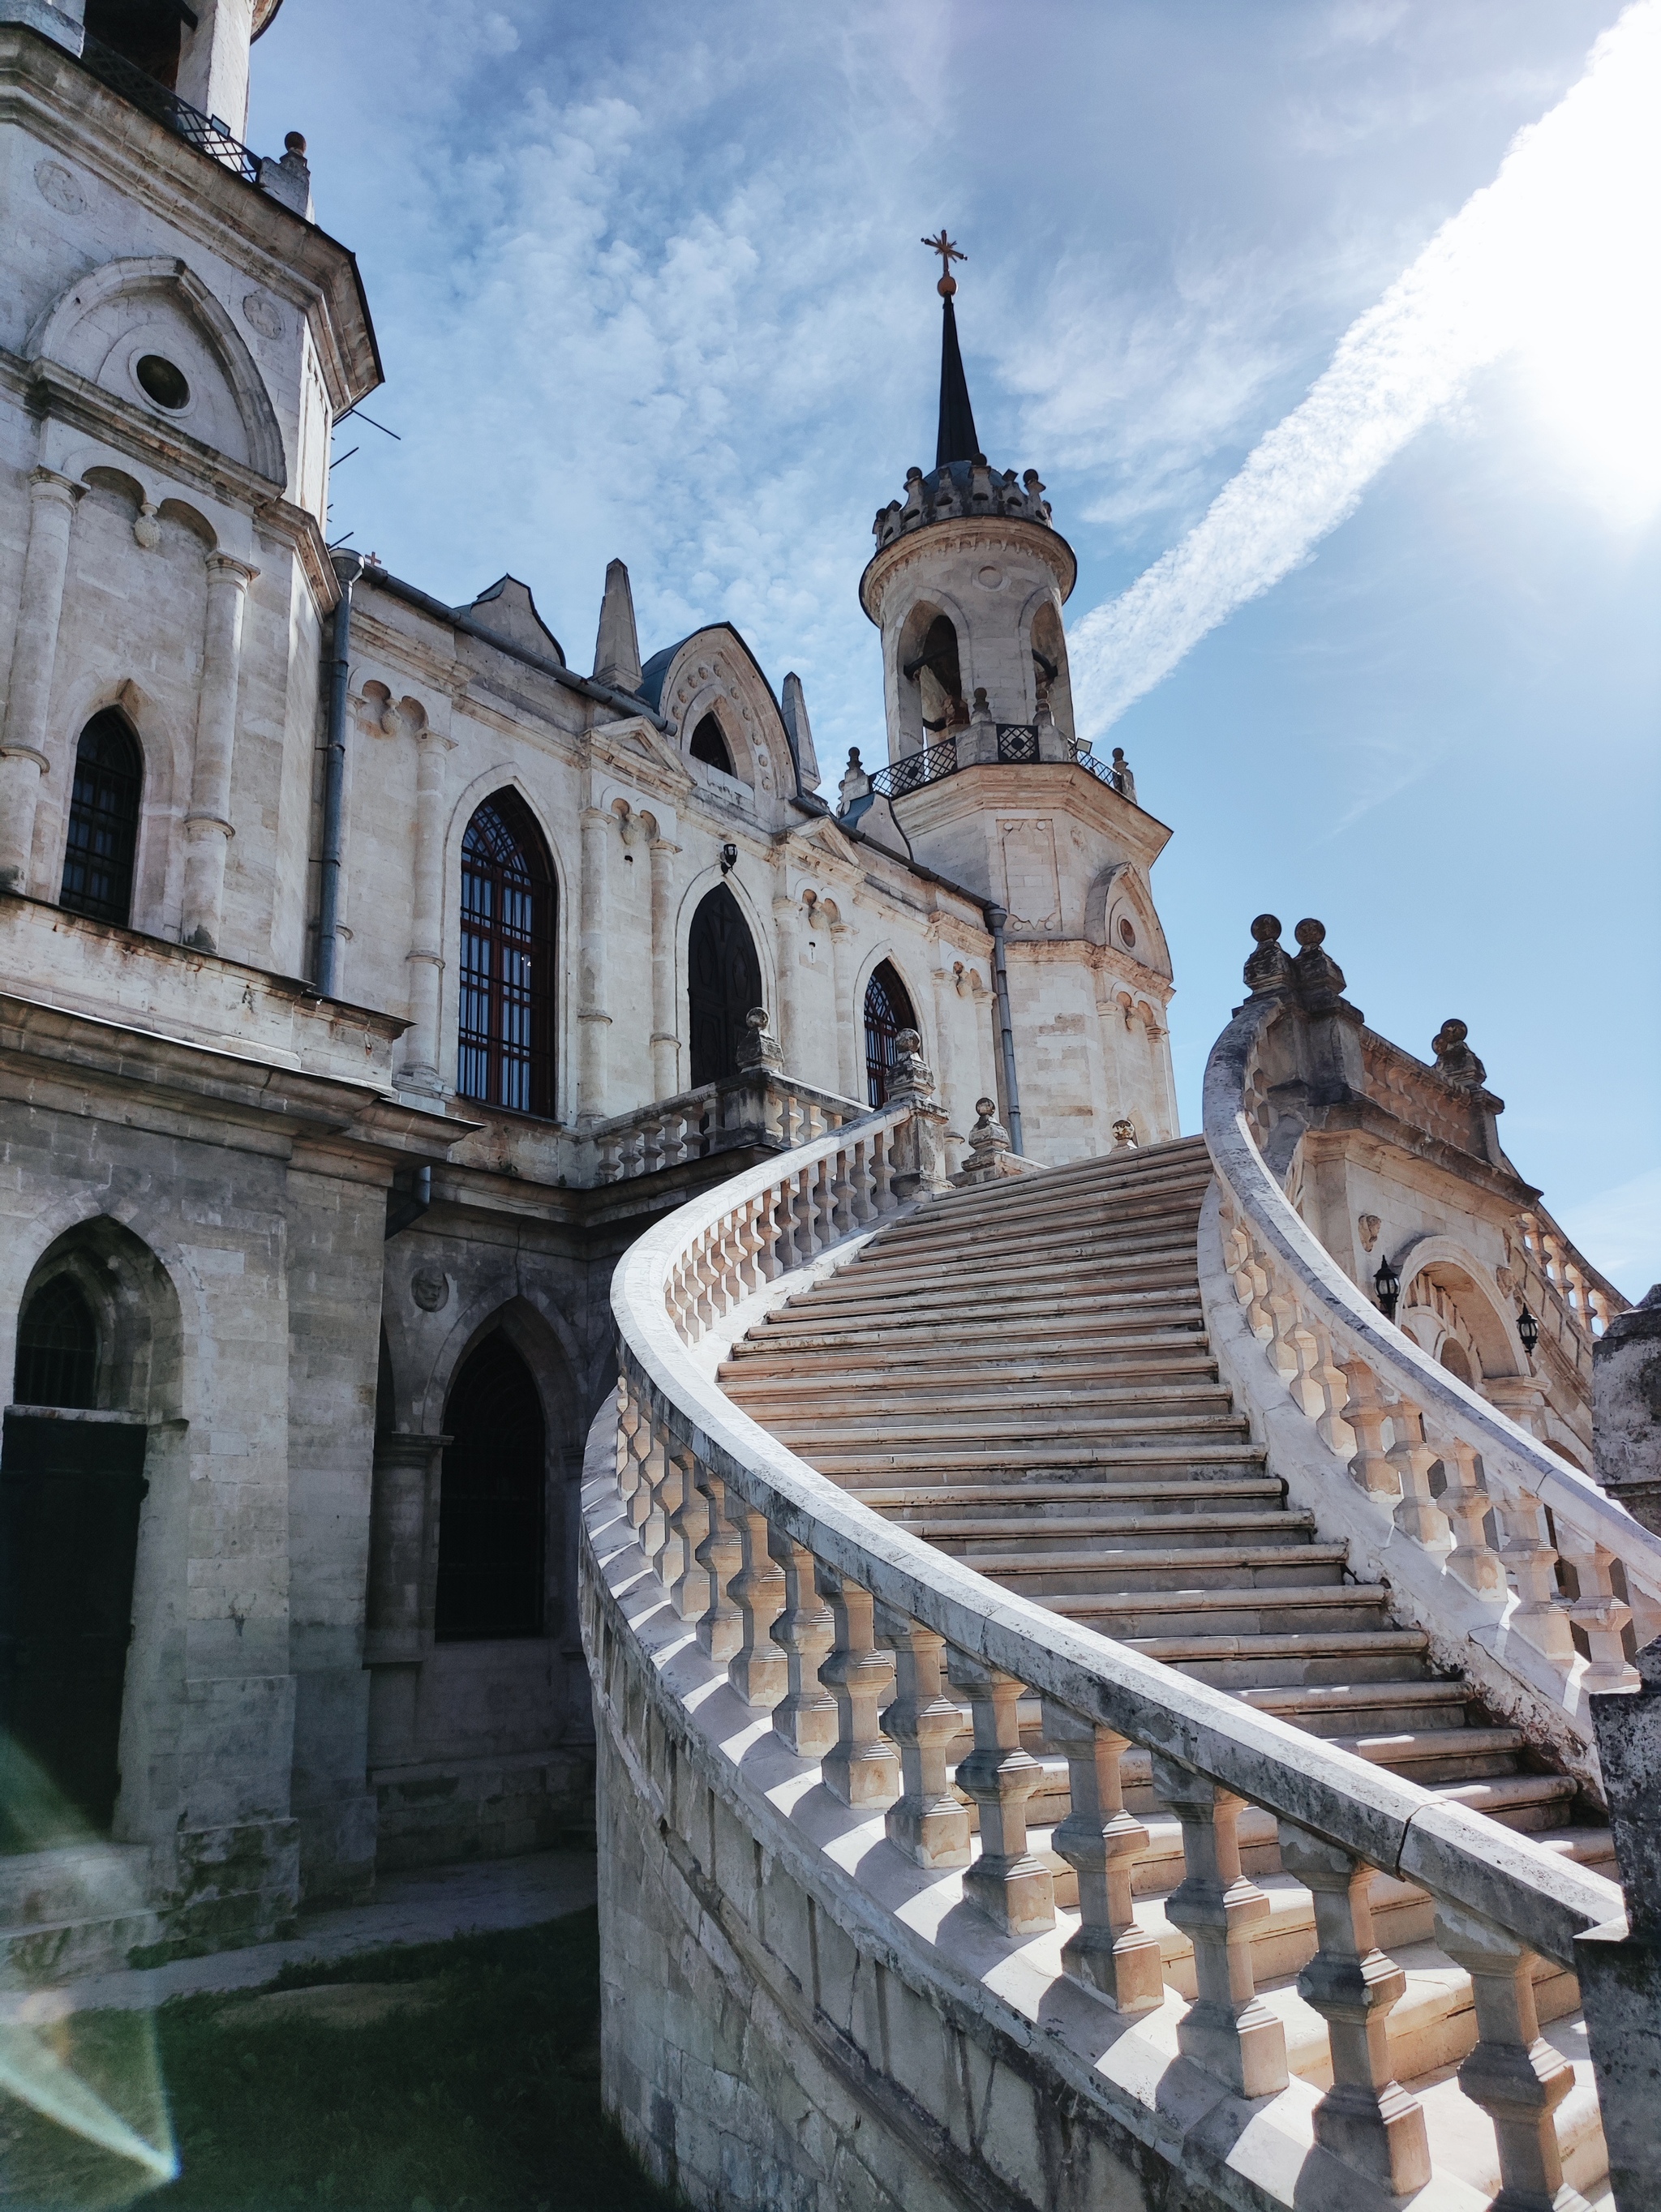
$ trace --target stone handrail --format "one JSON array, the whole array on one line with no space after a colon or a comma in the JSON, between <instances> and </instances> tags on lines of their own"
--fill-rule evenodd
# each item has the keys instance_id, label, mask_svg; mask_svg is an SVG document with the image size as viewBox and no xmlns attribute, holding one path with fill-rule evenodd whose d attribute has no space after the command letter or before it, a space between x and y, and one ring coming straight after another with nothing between
<instances>
[{"instance_id":1,"label":"stone handrail","mask_svg":"<svg viewBox=\"0 0 1661 2212\"><path fill-rule=\"evenodd\" d=\"M577 1143L587 1180L605 1185L743 1146L789 1149L840 1127L866 1110L859 1103L820 1090L770 1067L753 1067L606 1120L581 1133Z\"/></svg>"},{"instance_id":2,"label":"stone handrail","mask_svg":"<svg viewBox=\"0 0 1661 2212\"><path fill-rule=\"evenodd\" d=\"M615 1456L585 1487L585 1631L601 1711L642 1778L664 1771L663 1720L648 1717L672 1658L684 1684L674 1721L693 1740L717 1690L734 1692L752 1716L746 1731L725 1720L702 1747L699 1776L765 1852L794 1851L818 1911L867 1928L894 1868L937 1883L957 1868L977 1936L950 1911L921 1946L912 1921L885 1923L887 1963L932 1980L928 1999L960 2022L966 1977L983 2011L1054 2072L1054 2090L1110 2107L1112 2122L1167 2159L1214 2156L1192 2143L1176 2152L1157 2067L1076 2066L1060 1990L1086 1990L1131 2020L1176 2008L1175 2050L1226 2096L1269 2100L1304 2147L1276 2179L1240 2182L1220 2134L1215 2201L1245 2205L1313 2202L1295 2184L1310 2139L1348 2172L1353 2205L1416 2191L1433 2171L1421 2107L1390 2075L1383 2021L1405 1984L1373 1944L1369 1869L1417 1885L1435 1901L1439 1941L1471 1976L1479 2042L1460 2082L1495 2121L1500 2173L1518 2202L1565 2204L1552 2111L1570 2088L1571 2069L1538 2039L1531 1982L1536 1954L1573 1970L1579 1936L1621 1919L1618 1887L1422 1788L1004 1589L849 1496L736 1407L714 1379L721 1352L754 1317L893 1212L938 1187L937 1109L913 1096L696 1198L647 1231L618 1263L611 1294L621 1346ZM1254 1990L1250 1929L1269 1905L1240 1869L1238 1825L1245 1805L1274 1816L1285 1865L1315 1893L1318 1948L1299 1990L1329 2024L1333 2089L1310 2109L1310 2090L1289 2081L1283 2025ZM1164 1990L1159 1941L1137 1927L1130 1894L1149 1831L1123 1807L1121 1761L1134 1746L1152 1753L1154 1787L1181 1826L1185 1877L1165 1912L1192 1940L1197 1999L1183 2009ZM1019 1744L1023 1693L1042 1699L1045 1737L1067 1753L1072 1808L1050 1842L1077 1877L1078 1917L1055 1960L1050 1994L1019 2021L1012 1960L1031 1971L1035 1938L1061 1932L1052 1865L1028 1846L1026 1802L1041 1771ZM733 1745L782 1747L837 1804L882 1826L875 1844L836 1852L779 1814L780 1792L749 1787ZM660 1827L683 1819L691 1856L720 1850L716 1814L678 1813L672 1789ZM942 1674L972 1711L973 1747L948 1774L947 1753L963 1723ZM982 1971L990 1928L1003 1942L1002 1966ZM645 1623L685 1624L648 1646ZM971 1849L966 1800L979 1808L979 1850ZM1451 2181L1448 2204L1475 2202Z\"/></svg>"},{"instance_id":3,"label":"stone handrail","mask_svg":"<svg viewBox=\"0 0 1661 2212\"><path fill-rule=\"evenodd\" d=\"M1661 1626L1661 1543L1595 1485L1436 1362L1372 1304L1305 1224L1264 1158L1273 1126L1258 1065L1260 1043L1281 1010L1273 998L1248 1000L1214 1048L1205 1077L1204 1129L1218 1181L1215 1231L1238 1310L1262 1356L1229 1361L1230 1316L1210 1297L1207 1320L1256 1424L1271 1423L1290 1400L1306 1424L1305 1439L1276 1457L1279 1472L1306 1477L1299 1498L1347 1528L1356 1571L1365 1563L1411 1595L1414 1619L1491 1690L1513 1690L1512 1711L1527 1711L1583 1777L1596 1778L1587 1693L1637 1687L1627 1635L1636 1609L1641 1642ZM1559 1559L1573 1567L1573 1594L1562 1588Z\"/></svg>"},{"instance_id":4,"label":"stone handrail","mask_svg":"<svg viewBox=\"0 0 1661 2212\"><path fill-rule=\"evenodd\" d=\"M1536 1316L1543 1341L1554 1346L1590 1393L1594 1342L1617 1315L1629 1310L1630 1302L1585 1258L1544 1207L1537 1206L1518 1217L1518 1240L1512 1248L1516 1290Z\"/></svg>"}]
</instances>

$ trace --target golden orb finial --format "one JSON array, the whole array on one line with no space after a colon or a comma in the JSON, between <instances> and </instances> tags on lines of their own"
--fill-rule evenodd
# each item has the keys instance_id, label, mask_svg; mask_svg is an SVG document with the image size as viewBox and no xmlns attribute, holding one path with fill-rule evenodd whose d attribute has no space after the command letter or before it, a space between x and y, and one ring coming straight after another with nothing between
<instances>
[{"instance_id":1,"label":"golden orb finial","mask_svg":"<svg viewBox=\"0 0 1661 2212\"><path fill-rule=\"evenodd\" d=\"M925 237L919 242L940 257L942 270L936 289L943 299L951 297L958 288L951 271L951 262L965 260L966 257L948 237L946 228L943 225L938 237Z\"/></svg>"}]
</instances>

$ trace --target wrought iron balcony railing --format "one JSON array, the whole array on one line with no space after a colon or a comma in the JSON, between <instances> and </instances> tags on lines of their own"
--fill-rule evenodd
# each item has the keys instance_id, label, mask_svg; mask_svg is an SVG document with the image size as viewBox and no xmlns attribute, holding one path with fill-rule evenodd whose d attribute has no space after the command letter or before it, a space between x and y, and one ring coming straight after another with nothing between
<instances>
[{"instance_id":1,"label":"wrought iron balcony railing","mask_svg":"<svg viewBox=\"0 0 1661 2212\"><path fill-rule=\"evenodd\" d=\"M871 789L892 799L946 778L970 763L961 759L958 733L870 774ZM1037 724L996 725L997 761L1003 764L1037 763L1041 758ZM1068 761L1123 795L1131 796L1121 771L1098 757L1077 740L1063 737Z\"/></svg>"},{"instance_id":2,"label":"wrought iron balcony railing","mask_svg":"<svg viewBox=\"0 0 1661 2212\"><path fill-rule=\"evenodd\" d=\"M260 158L234 137L222 119L205 115L140 69L128 58L89 33L86 36L81 58L84 66L104 84L185 141L251 183L259 182Z\"/></svg>"}]
</instances>

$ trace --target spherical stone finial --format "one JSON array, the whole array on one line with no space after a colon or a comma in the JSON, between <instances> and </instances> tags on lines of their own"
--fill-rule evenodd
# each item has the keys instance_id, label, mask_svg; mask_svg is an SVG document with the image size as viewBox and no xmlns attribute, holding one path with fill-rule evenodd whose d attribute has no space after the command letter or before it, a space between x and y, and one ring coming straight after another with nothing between
<instances>
[{"instance_id":1,"label":"spherical stone finial","mask_svg":"<svg viewBox=\"0 0 1661 2212\"><path fill-rule=\"evenodd\" d=\"M1278 940L1281 933L1282 925L1278 917L1268 913L1256 916L1250 924L1250 934L1255 942L1260 945L1267 945Z\"/></svg>"},{"instance_id":2,"label":"spherical stone finial","mask_svg":"<svg viewBox=\"0 0 1661 2212\"><path fill-rule=\"evenodd\" d=\"M995 1117L996 1110L996 1102L989 1097L982 1097L975 1101L975 1109L977 1118L983 1121L989 1121Z\"/></svg>"},{"instance_id":3,"label":"spherical stone finial","mask_svg":"<svg viewBox=\"0 0 1661 2212\"><path fill-rule=\"evenodd\" d=\"M285 150L303 159L307 152L307 139L299 131L289 131L285 137Z\"/></svg>"},{"instance_id":4,"label":"spherical stone finial","mask_svg":"<svg viewBox=\"0 0 1661 2212\"><path fill-rule=\"evenodd\" d=\"M1294 934L1296 941L1306 951L1317 950L1323 942L1326 934L1325 925L1317 919L1305 918L1296 925Z\"/></svg>"},{"instance_id":5,"label":"spherical stone finial","mask_svg":"<svg viewBox=\"0 0 1661 2212\"><path fill-rule=\"evenodd\" d=\"M1469 1034L1468 1024L1457 1018L1450 1018L1444 1022L1437 1036L1433 1041L1433 1049L1440 1054L1464 1042Z\"/></svg>"}]
</instances>

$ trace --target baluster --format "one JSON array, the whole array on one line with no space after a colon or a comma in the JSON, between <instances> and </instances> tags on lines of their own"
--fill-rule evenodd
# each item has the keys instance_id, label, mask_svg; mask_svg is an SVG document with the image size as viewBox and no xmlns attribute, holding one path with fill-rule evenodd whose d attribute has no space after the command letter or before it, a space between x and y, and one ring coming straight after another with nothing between
<instances>
[{"instance_id":1,"label":"baluster","mask_svg":"<svg viewBox=\"0 0 1661 2212\"><path fill-rule=\"evenodd\" d=\"M1454 1547L1446 1563L1450 1571L1476 1595L1504 1603L1509 1594L1506 1574L1499 1555L1489 1547L1485 1523L1492 1503L1481 1480L1479 1457L1473 1447L1456 1439L1442 1446L1442 1459L1449 1478L1439 1504L1453 1530Z\"/></svg>"},{"instance_id":2,"label":"baluster","mask_svg":"<svg viewBox=\"0 0 1661 2212\"><path fill-rule=\"evenodd\" d=\"M900 1749L903 1794L888 1809L885 1823L887 1838L911 1863L925 1868L965 1867L970 1859L969 1814L951 1784L946 1769L947 1752L964 1729L960 1707L945 1694L942 1682L943 1638L908 1617L885 1606L876 1608L877 1630L897 1654L897 1692L894 1701L880 1717L882 1728Z\"/></svg>"},{"instance_id":3,"label":"baluster","mask_svg":"<svg viewBox=\"0 0 1661 2212\"><path fill-rule=\"evenodd\" d=\"M1451 1540L1448 1525L1430 1487L1429 1474L1439 1456L1426 1441L1421 1409L1409 1401L1399 1400L1390 1410L1394 1440L1388 1457L1396 1474L1402 1497L1393 1513L1394 1524L1410 1538L1428 1548L1445 1549Z\"/></svg>"},{"instance_id":4,"label":"baluster","mask_svg":"<svg viewBox=\"0 0 1661 2212\"><path fill-rule=\"evenodd\" d=\"M707 1528L693 1555L709 1578L709 1604L697 1620L696 1633L700 1648L716 1662L728 1662L739 1649L743 1636L743 1616L728 1595L727 1582L742 1564L741 1545L726 1511L727 1487L724 1480L700 1463L697 1474L697 1487L707 1503Z\"/></svg>"},{"instance_id":5,"label":"baluster","mask_svg":"<svg viewBox=\"0 0 1661 2212\"><path fill-rule=\"evenodd\" d=\"M747 1704L770 1710L777 1705L788 1687L787 1656L772 1639L770 1631L785 1602L785 1580L768 1548L768 1525L764 1516L733 1492L727 1499L727 1514L739 1540L740 1566L727 1584L728 1595L738 1608L743 1626L739 1648L728 1662L728 1682Z\"/></svg>"},{"instance_id":6,"label":"baluster","mask_svg":"<svg viewBox=\"0 0 1661 2212\"><path fill-rule=\"evenodd\" d=\"M665 1580L671 1605L680 1619L696 1622L708 1608L711 1599L708 1569L698 1560L697 1551L708 1525L708 1505L697 1489L700 1466L694 1454L678 1452L672 1455L680 1470L672 1507L667 1510L668 1542L666 1546Z\"/></svg>"},{"instance_id":7,"label":"baluster","mask_svg":"<svg viewBox=\"0 0 1661 2212\"><path fill-rule=\"evenodd\" d=\"M713 1326L717 1312L714 1294L715 1270L711 1232L707 1231L699 1236L695 1250L688 1256L691 1277L688 1320L695 1336L700 1336Z\"/></svg>"},{"instance_id":8,"label":"baluster","mask_svg":"<svg viewBox=\"0 0 1661 2212\"><path fill-rule=\"evenodd\" d=\"M876 1218L872 1139L861 1136L854 1139L851 1149L852 1212L857 1226L863 1228Z\"/></svg>"},{"instance_id":9,"label":"baluster","mask_svg":"<svg viewBox=\"0 0 1661 2212\"><path fill-rule=\"evenodd\" d=\"M1498 1510L1507 1539L1502 1556L1514 1578L1520 1601L1507 1626L1556 1667L1567 1673L1577 1657L1567 1607L1564 1605L1555 1573L1557 1552L1548 1541L1544 1510L1536 1495L1524 1492L1500 1502Z\"/></svg>"},{"instance_id":10,"label":"baluster","mask_svg":"<svg viewBox=\"0 0 1661 2212\"><path fill-rule=\"evenodd\" d=\"M686 1157L686 1119L683 1111L667 1111L661 1116L661 1162L666 1168L680 1164Z\"/></svg>"},{"instance_id":11,"label":"baluster","mask_svg":"<svg viewBox=\"0 0 1661 2212\"><path fill-rule=\"evenodd\" d=\"M1164 2002L1159 1940L1138 1926L1133 1907L1133 1880L1135 1863L1148 1846L1148 1830L1124 1808L1120 1769L1129 1740L1104 1725L1093 1724L1044 1699L1044 1739L1062 1750L1068 1761L1071 1811L1052 1832L1051 1847L1078 1874L1080 1926L1062 1948L1063 1967L1127 2014L1141 2014Z\"/></svg>"},{"instance_id":12,"label":"baluster","mask_svg":"<svg viewBox=\"0 0 1661 2212\"><path fill-rule=\"evenodd\" d=\"M1480 2040L1457 2071L1459 2087L1494 2122L1502 2186L1495 2212L1587 2212L1583 2197L1563 2184L1561 2154L1553 2113L1573 2087L1573 2069L1540 2034L1532 1978L1533 1955L1513 1937L1463 1910L1437 1904L1436 1941L1470 1977Z\"/></svg>"},{"instance_id":13,"label":"baluster","mask_svg":"<svg viewBox=\"0 0 1661 2212\"><path fill-rule=\"evenodd\" d=\"M1614 1592L1611 1573L1615 1555L1560 1521L1560 1540L1564 1555L1574 1569L1580 1594L1567 1608L1571 1619L1579 1624L1588 1641L1590 1661L1583 1682L1587 1693L1637 1689L1640 1677L1627 1658L1622 1632L1633 1619L1631 1608Z\"/></svg>"},{"instance_id":14,"label":"baluster","mask_svg":"<svg viewBox=\"0 0 1661 2212\"><path fill-rule=\"evenodd\" d=\"M768 1552L782 1571L784 1601L770 1631L772 1639L787 1656L786 1692L773 1710L773 1730L799 1758L819 1759L837 1741L838 1717L835 1700L819 1682L818 1669L832 1646L833 1624L830 1612L817 1598L814 1556L777 1528L769 1527Z\"/></svg>"},{"instance_id":15,"label":"baluster","mask_svg":"<svg viewBox=\"0 0 1661 2212\"><path fill-rule=\"evenodd\" d=\"M1264 1346L1266 1358L1294 1400L1300 1364L1294 1341L1299 1325L1296 1301L1284 1286L1273 1280L1263 1303L1269 1320L1269 1333Z\"/></svg>"},{"instance_id":16,"label":"baluster","mask_svg":"<svg viewBox=\"0 0 1661 2212\"><path fill-rule=\"evenodd\" d=\"M1241 1871L1237 1834L1243 1801L1171 1758L1154 1755L1153 1787L1182 1823L1185 1879L1165 1903L1167 1920L1187 1933L1193 1942L1197 1996L1177 2026L1178 2047L1189 2059L1248 2099L1275 2094L1288 2082L1284 2029L1279 2017L1256 1995L1250 1929L1269 1911L1269 1899Z\"/></svg>"},{"instance_id":17,"label":"baluster","mask_svg":"<svg viewBox=\"0 0 1661 2212\"><path fill-rule=\"evenodd\" d=\"M1279 1826L1283 1868L1312 1893L1319 1949L1298 1978L1298 1992L1328 2024L1333 2084L1312 2113L1314 2139L1335 2157L1396 2197L1423 2188L1432 2176L1423 2108L1393 2077L1388 2038L1388 2014L1405 1993L1406 1976L1375 1944L1370 1898L1371 1869L1350 1852L1283 1820Z\"/></svg>"},{"instance_id":18,"label":"baluster","mask_svg":"<svg viewBox=\"0 0 1661 2212\"><path fill-rule=\"evenodd\" d=\"M640 1419L640 1410L630 1393L626 1375L619 1374L616 1394L618 1404L616 1457L618 1487L626 1507L632 1500L640 1479L640 1463L631 1449L632 1439Z\"/></svg>"},{"instance_id":19,"label":"baluster","mask_svg":"<svg viewBox=\"0 0 1661 2212\"><path fill-rule=\"evenodd\" d=\"M894 1171L891 1146L888 1133L878 1132L872 1137L873 1198L875 1212L879 1217L895 1211L898 1202L893 1194L892 1185Z\"/></svg>"},{"instance_id":20,"label":"baluster","mask_svg":"<svg viewBox=\"0 0 1661 2212\"><path fill-rule=\"evenodd\" d=\"M861 1585L820 1563L816 1569L815 1590L829 1602L834 1629L833 1650L818 1670L820 1682L832 1693L838 1716L838 1738L822 1762L822 1779L835 1796L849 1808L888 1807L900 1792L900 1761L894 1746L885 1739L878 1720L879 1706L895 1672L892 1655L874 1641L873 1598Z\"/></svg>"},{"instance_id":21,"label":"baluster","mask_svg":"<svg viewBox=\"0 0 1661 2212\"><path fill-rule=\"evenodd\" d=\"M691 1487L691 1462L686 1454L660 1455L653 1513L642 1530L641 1540L648 1560L666 1590L672 1592L691 1563L691 1535L682 1511L689 1502Z\"/></svg>"},{"instance_id":22,"label":"baluster","mask_svg":"<svg viewBox=\"0 0 1661 2212\"><path fill-rule=\"evenodd\" d=\"M654 1115L642 1124L642 1172L648 1175L656 1172L662 1166L664 1156L664 1124L663 1116Z\"/></svg>"},{"instance_id":23,"label":"baluster","mask_svg":"<svg viewBox=\"0 0 1661 2212\"><path fill-rule=\"evenodd\" d=\"M859 1219L855 1206L850 1158L845 1146L837 1152L829 1164L832 1206L831 1222L834 1237L838 1241L853 1232Z\"/></svg>"},{"instance_id":24,"label":"baluster","mask_svg":"<svg viewBox=\"0 0 1661 2212\"><path fill-rule=\"evenodd\" d=\"M1348 1395L1348 1379L1335 1358L1330 1334L1321 1323L1313 1322L1306 1323L1306 1334L1313 1346L1313 1356L1305 1370L1305 1386L1314 1393L1317 1402L1311 1417L1323 1442L1339 1457L1348 1462L1356 1448L1357 1439L1343 1414Z\"/></svg>"},{"instance_id":25,"label":"baluster","mask_svg":"<svg viewBox=\"0 0 1661 2212\"><path fill-rule=\"evenodd\" d=\"M669 1473L664 1446L651 1431L642 1426L634 1441L633 1449L640 1468L639 1480L631 1507L638 1541L651 1569L660 1573L660 1556L664 1540L665 1513L662 1488Z\"/></svg>"},{"instance_id":26,"label":"baluster","mask_svg":"<svg viewBox=\"0 0 1661 2212\"><path fill-rule=\"evenodd\" d=\"M1019 1745L1018 1708L1022 1686L1015 1678L953 1647L948 1662L951 1680L970 1702L975 1746L957 1767L956 1784L979 1806L981 1851L964 1874L964 1894L1007 1935L1028 1935L1054 1927L1053 1875L1027 1848L1026 1802L1042 1776L1042 1768Z\"/></svg>"},{"instance_id":27,"label":"baluster","mask_svg":"<svg viewBox=\"0 0 1661 2212\"><path fill-rule=\"evenodd\" d=\"M599 1136L595 1139L599 1159L596 1179L599 1184L608 1185L619 1180L622 1174L619 1137L615 1132Z\"/></svg>"},{"instance_id":28,"label":"baluster","mask_svg":"<svg viewBox=\"0 0 1661 2212\"><path fill-rule=\"evenodd\" d=\"M1372 1495L1392 1498L1400 1494L1398 1475L1385 1450L1384 1436L1390 1416L1384 1404L1378 1378L1366 1361L1352 1358L1341 1367L1349 1389L1342 1414L1356 1441L1357 1449L1348 1464L1350 1476L1359 1487Z\"/></svg>"}]
</instances>

